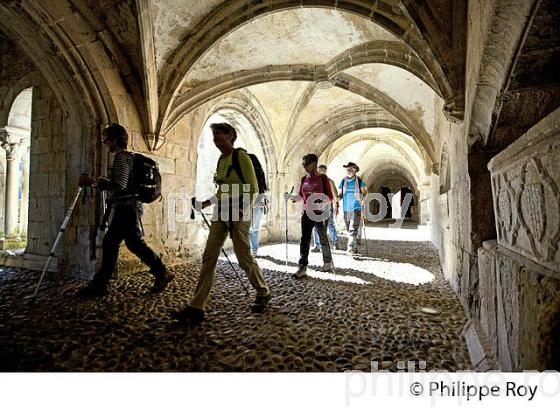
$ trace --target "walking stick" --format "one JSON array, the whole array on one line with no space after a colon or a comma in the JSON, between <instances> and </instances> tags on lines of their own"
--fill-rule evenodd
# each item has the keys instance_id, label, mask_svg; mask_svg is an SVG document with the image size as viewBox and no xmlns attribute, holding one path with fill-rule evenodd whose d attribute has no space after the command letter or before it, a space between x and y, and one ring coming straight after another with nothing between
<instances>
[{"instance_id":1,"label":"walking stick","mask_svg":"<svg viewBox=\"0 0 560 410\"><path fill-rule=\"evenodd\" d=\"M365 205L362 205L362 218L363 230L364 242L365 250L365 254L368 255L367 240L366 233L366 229L365 220L366 222L365 215Z\"/></svg>"},{"instance_id":2,"label":"walking stick","mask_svg":"<svg viewBox=\"0 0 560 410\"><path fill-rule=\"evenodd\" d=\"M250 296L250 294L246 287L243 283L237 271L228 256L224 249L222 248L221 250L223 254L226 258L234 272L239 282L243 288L247 296ZM200 214L201 214L208 228L210 229L210 224L206 217L206 215L200 209ZM191 219L194 219L195 216L194 211L195 207L194 206L195 198L193 198L192 203L193 204L191 212Z\"/></svg>"},{"instance_id":3,"label":"walking stick","mask_svg":"<svg viewBox=\"0 0 560 410\"><path fill-rule=\"evenodd\" d=\"M80 185L73 199L64 219L59 231L46 262L34 292L31 298L35 298L37 294L43 279L46 271L51 261L55 254L56 249L63 235L67 225L73 212L74 208L83 189Z\"/></svg>"},{"instance_id":4,"label":"walking stick","mask_svg":"<svg viewBox=\"0 0 560 410\"><path fill-rule=\"evenodd\" d=\"M293 192L294 188L294 186L293 185L289 194L286 191L285 196L286 199L285 204L285 221L286 225L285 234L285 243L286 259L285 264L287 269L288 265L288 201Z\"/></svg>"}]
</instances>

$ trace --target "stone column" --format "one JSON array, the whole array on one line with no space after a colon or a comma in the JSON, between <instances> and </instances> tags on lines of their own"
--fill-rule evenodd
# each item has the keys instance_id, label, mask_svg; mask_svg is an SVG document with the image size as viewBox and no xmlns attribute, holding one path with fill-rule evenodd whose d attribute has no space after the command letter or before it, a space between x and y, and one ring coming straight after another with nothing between
<instances>
[{"instance_id":1,"label":"stone column","mask_svg":"<svg viewBox=\"0 0 560 410\"><path fill-rule=\"evenodd\" d=\"M20 142L20 138L14 138L14 135L4 129L0 131L0 144L6 152L6 174L5 197L4 230L6 239L13 237L17 227L18 221L18 201L19 169L19 159L18 154Z\"/></svg>"},{"instance_id":2,"label":"stone column","mask_svg":"<svg viewBox=\"0 0 560 410\"><path fill-rule=\"evenodd\" d=\"M28 216L29 194L29 173L30 169L29 142L25 141L20 150L22 155L21 159L22 161L22 196L19 208L19 233L21 237L27 237Z\"/></svg>"},{"instance_id":3,"label":"stone column","mask_svg":"<svg viewBox=\"0 0 560 410\"><path fill-rule=\"evenodd\" d=\"M429 207L430 193L430 185L421 185L419 191L419 195L417 201L419 209L420 218L420 225L426 225L430 220L430 211Z\"/></svg>"},{"instance_id":4,"label":"stone column","mask_svg":"<svg viewBox=\"0 0 560 410\"><path fill-rule=\"evenodd\" d=\"M4 223L4 208L3 204L6 202L4 197L5 193L6 165L5 155L0 155L0 231L3 231Z\"/></svg>"}]
</instances>

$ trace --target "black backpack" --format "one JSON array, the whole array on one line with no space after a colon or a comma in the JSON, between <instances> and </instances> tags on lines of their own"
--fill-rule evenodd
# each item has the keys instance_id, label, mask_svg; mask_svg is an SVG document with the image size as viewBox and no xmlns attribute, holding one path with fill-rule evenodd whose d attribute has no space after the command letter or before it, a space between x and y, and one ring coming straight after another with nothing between
<instances>
[{"instance_id":1,"label":"black backpack","mask_svg":"<svg viewBox=\"0 0 560 410\"><path fill-rule=\"evenodd\" d=\"M252 162L258 184L258 193L260 194L268 191L265 174L263 169L258 159L255 154L248 153L249 156ZM233 152L232 163L232 167L236 172L244 185L246 181L242 173L241 167L239 161L239 150L247 151L242 148L236 148Z\"/></svg>"},{"instance_id":2,"label":"black backpack","mask_svg":"<svg viewBox=\"0 0 560 410\"><path fill-rule=\"evenodd\" d=\"M133 153L132 183L134 191L140 201L144 203L151 203L162 196L162 180L158 165L154 160L139 153Z\"/></svg>"}]
</instances>

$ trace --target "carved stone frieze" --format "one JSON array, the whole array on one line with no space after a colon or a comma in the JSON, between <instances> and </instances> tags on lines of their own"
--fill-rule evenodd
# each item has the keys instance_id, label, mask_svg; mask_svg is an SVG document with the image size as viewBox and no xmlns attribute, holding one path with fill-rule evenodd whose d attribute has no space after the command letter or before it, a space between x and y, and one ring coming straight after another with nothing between
<instances>
[{"instance_id":1,"label":"carved stone frieze","mask_svg":"<svg viewBox=\"0 0 560 410\"><path fill-rule=\"evenodd\" d=\"M560 168L558 164L560 160L560 110L557 110L536 125L509 147L493 158L489 165L492 176L493 197L499 245L524 256L543 266L558 272L560 271L560 253L559 249L560 231Z\"/></svg>"}]
</instances>

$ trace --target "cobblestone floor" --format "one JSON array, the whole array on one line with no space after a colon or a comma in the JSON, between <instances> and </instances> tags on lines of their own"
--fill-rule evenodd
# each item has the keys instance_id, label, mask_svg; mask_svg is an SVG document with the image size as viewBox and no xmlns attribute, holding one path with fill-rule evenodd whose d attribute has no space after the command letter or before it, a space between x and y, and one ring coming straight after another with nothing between
<instances>
[{"instance_id":1,"label":"cobblestone floor","mask_svg":"<svg viewBox=\"0 0 560 410\"><path fill-rule=\"evenodd\" d=\"M294 283L287 273L296 270L298 247L295 243L289 245L289 263L285 266L285 246L281 244L263 246L258 260L274 296L268 310L264 315L250 314L251 298L246 297L226 261L220 261L215 284L207 310L207 320L198 327L186 328L169 319L169 312L183 307L189 300L197 279L197 265L190 264L174 268L177 278L161 296L148 294L152 279L146 271L114 280L110 295L98 301L76 301L74 295L82 283L56 280L49 276L33 305L23 297L31 294L39 276L38 272L7 268L0 268L0 371L51 371L342 371L352 369L368 371L373 360L382 369L396 370L400 361L426 362L426 369L456 370L469 369L468 353L460 333L467 319L455 294L443 279L435 250L430 243L419 241L380 241L373 231L368 237L368 256L349 256L338 250L335 255L336 274L325 274L316 270L321 264L321 254L311 254L309 278ZM424 307L435 309L438 314L427 314L420 310Z\"/></svg>"}]
</instances>

